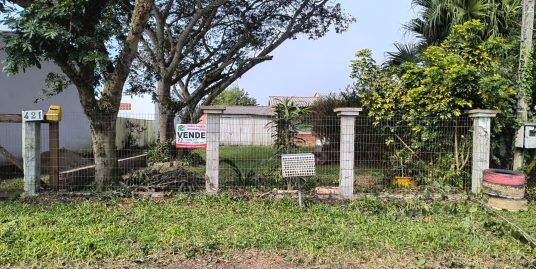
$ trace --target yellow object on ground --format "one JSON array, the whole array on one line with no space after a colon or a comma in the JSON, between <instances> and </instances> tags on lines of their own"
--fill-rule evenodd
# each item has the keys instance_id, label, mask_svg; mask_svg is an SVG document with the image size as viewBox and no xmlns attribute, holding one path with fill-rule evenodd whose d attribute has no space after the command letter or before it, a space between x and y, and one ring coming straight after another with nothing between
<instances>
[{"instance_id":1,"label":"yellow object on ground","mask_svg":"<svg viewBox=\"0 0 536 269\"><path fill-rule=\"evenodd\" d=\"M416 182L413 178L409 177L394 177L393 181L392 179L392 184L399 187L413 188L417 186Z\"/></svg>"}]
</instances>

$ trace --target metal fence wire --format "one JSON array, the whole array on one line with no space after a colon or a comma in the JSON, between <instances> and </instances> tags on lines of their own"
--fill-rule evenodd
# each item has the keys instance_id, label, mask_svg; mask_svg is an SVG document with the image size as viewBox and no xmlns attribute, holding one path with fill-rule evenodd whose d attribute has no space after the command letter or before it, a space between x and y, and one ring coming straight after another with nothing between
<instances>
[{"instance_id":1,"label":"metal fence wire","mask_svg":"<svg viewBox=\"0 0 536 269\"><path fill-rule=\"evenodd\" d=\"M472 143L472 119L465 117L450 119L430 118L408 121L401 117L380 121L375 121L371 118L361 116L356 118L356 139L355 143L356 151L356 172L355 185L358 190L379 189L391 187L431 186L464 189L470 188Z\"/></svg>"},{"instance_id":2,"label":"metal fence wire","mask_svg":"<svg viewBox=\"0 0 536 269\"><path fill-rule=\"evenodd\" d=\"M21 141L21 123L14 123L0 122L0 197L6 197L13 194L22 192L23 186L23 177L21 148L22 150Z\"/></svg>"},{"instance_id":3,"label":"metal fence wire","mask_svg":"<svg viewBox=\"0 0 536 269\"><path fill-rule=\"evenodd\" d=\"M236 116L223 114L220 121L219 171L219 186L223 191L240 189L268 191L274 188L293 188L297 186L310 191L319 186L339 186L340 135L341 121L339 117L305 117L298 120L290 130L279 129L274 125L273 116L260 115ZM365 192L416 186L432 186L467 189L470 180L472 119L463 117L452 119L429 118L409 122L400 117L380 122L365 116L355 118L354 185L357 192ZM206 149L175 149L173 139L159 142L155 115L122 114L117 120L114 134L118 167L105 182L105 190L194 192L205 190ZM43 123L41 146L42 187L50 191L96 191L95 172L95 155L93 150L89 122L85 115L65 115L60 123L59 140L59 182L51 182L50 175L51 168L48 125ZM281 168L281 154L292 154L313 152L315 159L315 175L293 179L283 178ZM3 156L0 168L0 190L22 189L22 171ZM21 124L0 123L0 146L10 145L9 151L20 159L21 141Z\"/></svg>"}]
</instances>

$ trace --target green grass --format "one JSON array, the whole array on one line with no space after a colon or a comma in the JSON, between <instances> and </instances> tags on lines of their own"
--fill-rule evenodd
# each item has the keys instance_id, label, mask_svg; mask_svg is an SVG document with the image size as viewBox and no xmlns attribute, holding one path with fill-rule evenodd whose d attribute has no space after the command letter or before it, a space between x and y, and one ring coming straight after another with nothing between
<instances>
[{"instance_id":1,"label":"green grass","mask_svg":"<svg viewBox=\"0 0 536 269\"><path fill-rule=\"evenodd\" d=\"M23 178L13 178L15 179L10 179L0 180L0 190L23 190L24 186Z\"/></svg>"},{"instance_id":2,"label":"green grass","mask_svg":"<svg viewBox=\"0 0 536 269\"><path fill-rule=\"evenodd\" d=\"M399 257L423 257L432 263L436 259L456 259L465 265L486 264L509 265L520 267L532 261L536 252L507 233L497 233L485 225L489 217L485 211L468 204L456 204L413 202L393 202L387 203L372 199L343 205L328 205L309 202L304 209L297 208L295 201L251 200L247 201L223 196L189 196L183 195L162 202L122 199L82 200L71 202L60 202L48 199L20 200L13 202L0 202L0 266L60 266L97 265L106 261L149 261L153 259L168 261L200 255L224 255L242 251L253 250L272 252L293 257L311 257L310 262L336 265L342 262L375 262L379 258L390 256ZM525 215L526 221L533 221L534 215Z\"/></svg>"},{"instance_id":3,"label":"green grass","mask_svg":"<svg viewBox=\"0 0 536 269\"><path fill-rule=\"evenodd\" d=\"M275 151L271 146L220 146L220 160L229 160L233 162L244 175L254 171L255 175L249 182L239 181L235 172L232 167L225 163L220 164L220 185L229 187L236 186L244 187L249 186L267 189L286 186L286 180L281 178L279 169L280 159L276 158ZM338 164L316 165L316 176L307 178L306 179L305 189L310 189L320 185L327 186L334 185L338 185L338 178L339 168ZM198 166L194 167L190 167L187 169L202 175L205 171L205 166ZM313 152L313 147L300 147L293 153L308 152ZM199 154L206 160L206 150L196 150L195 152ZM363 170L357 173L363 174Z\"/></svg>"},{"instance_id":4,"label":"green grass","mask_svg":"<svg viewBox=\"0 0 536 269\"><path fill-rule=\"evenodd\" d=\"M536 207L532 201L532 206L527 207L527 211L515 212L516 213L508 212L500 212L500 214L510 220L514 221L522 229L531 235L536 239ZM527 187L526 196L531 196L533 200L536 196L536 187L530 187L532 188Z\"/></svg>"},{"instance_id":5,"label":"green grass","mask_svg":"<svg viewBox=\"0 0 536 269\"><path fill-rule=\"evenodd\" d=\"M14 178L12 179L6 179L4 180L0 179L0 190L23 190L24 188L24 179L22 178ZM48 183L49 179L49 175L43 175L41 178L44 183Z\"/></svg>"}]
</instances>

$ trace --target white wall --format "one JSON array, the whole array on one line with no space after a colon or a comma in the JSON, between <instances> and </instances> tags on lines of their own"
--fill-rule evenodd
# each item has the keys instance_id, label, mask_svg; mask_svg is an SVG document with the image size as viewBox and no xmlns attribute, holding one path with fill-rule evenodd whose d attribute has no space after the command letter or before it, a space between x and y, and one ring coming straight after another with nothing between
<instances>
[{"instance_id":1,"label":"white wall","mask_svg":"<svg viewBox=\"0 0 536 269\"><path fill-rule=\"evenodd\" d=\"M273 132L269 126L271 118L270 117L250 115L222 115L220 122L220 144L225 145L272 145L274 141L272 134Z\"/></svg>"},{"instance_id":2,"label":"white wall","mask_svg":"<svg viewBox=\"0 0 536 269\"><path fill-rule=\"evenodd\" d=\"M20 114L22 110L41 109L46 113L50 105L61 105L64 117L60 124L60 147L64 147L72 150L82 150L91 148L91 142L88 121L83 112L76 89L72 86L62 93L34 104L35 99L41 96L46 76L49 72L61 72L59 68L52 63L43 63L42 69L32 68L23 73L8 77L4 72L0 72L0 114ZM0 123L0 144L13 154L19 157L21 156L21 124L13 123ZM42 147L43 151L48 151L48 128L46 124L42 124ZM4 52L0 50L0 60L3 64L6 56ZM5 163L5 159L0 156L0 164ZM0 48L4 46L0 37Z\"/></svg>"}]
</instances>

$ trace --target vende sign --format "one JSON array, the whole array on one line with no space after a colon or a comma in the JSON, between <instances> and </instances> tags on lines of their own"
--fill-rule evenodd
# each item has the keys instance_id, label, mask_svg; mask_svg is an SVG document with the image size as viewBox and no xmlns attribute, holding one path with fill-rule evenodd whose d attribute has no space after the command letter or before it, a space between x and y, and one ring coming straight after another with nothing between
<instances>
[{"instance_id":1,"label":"vende sign","mask_svg":"<svg viewBox=\"0 0 536 269\"><path fill-rule=\"evenodd\" d=\"M206 124L177 124L176 129L176 148L206 148Z\"/></svg>"}]
</instances>

